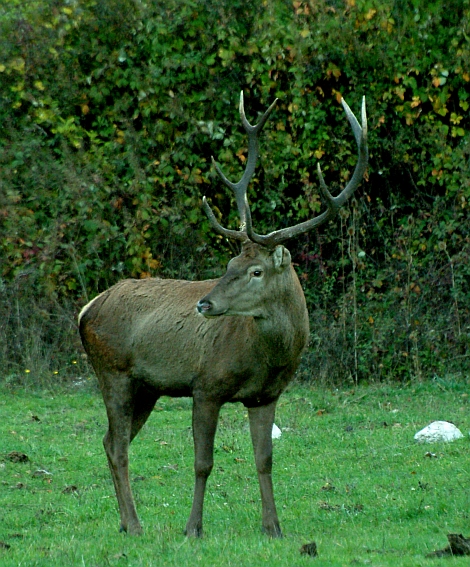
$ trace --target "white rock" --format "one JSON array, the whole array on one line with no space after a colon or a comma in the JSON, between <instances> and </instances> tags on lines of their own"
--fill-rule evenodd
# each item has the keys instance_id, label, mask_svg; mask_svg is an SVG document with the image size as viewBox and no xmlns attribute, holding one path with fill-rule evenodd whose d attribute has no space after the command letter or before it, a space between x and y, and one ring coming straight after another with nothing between
<instances>
[{"instance_id":1,"label":"white rock","mask_svg":"<svg viewBox=\"0 0 470 567\"><path fill-rule=\"evenodd\" d=\"M272 433L272 439L278 439L281 437L282 433L282 432L279 427L275 424L273 424Z\"/></svg>"},{"instance_id":2,"label":"white rock","mask_svg":"<svg viewBox=\"0 0 470 567\"><path fill-rule=\"evenodd\" d=\"M457 427L451 423L444 421L435 421L424 428L415 434L414 439L419 442L449 442L463 437L463 435Z\"/></svg>"}]
</instances>

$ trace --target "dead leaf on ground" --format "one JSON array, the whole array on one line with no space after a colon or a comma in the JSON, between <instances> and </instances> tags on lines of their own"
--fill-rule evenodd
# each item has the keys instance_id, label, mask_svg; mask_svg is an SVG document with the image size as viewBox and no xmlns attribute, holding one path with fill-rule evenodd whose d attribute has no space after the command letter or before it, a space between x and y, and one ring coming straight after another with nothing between
<instances>
[{"instance_id":1,"label":"dead leaf on ground","mask_svg":"<svg viewBox=\"0 0 470 567\"><path fill-rule=\"evenodd\" d=\"M313 542L302 545L300 549L300 554L303 555L310 555L308 556L316 557L318 554L317 546L315 542Z\"/></svg>"},{"instance_id":2,"label":"dead leaf on ground","mask_svg":"<svg viewBox=\"0 0 470 567\"><path fill-rule=\"evenodd\" d=\"M19 463L25 463L30 461L29 457L25 454L17 451L13 451L6 455L7 459L12 462Z\"/></svg>"},{"instance_id":3,"label":"dead leaf on ground","mask_svg":"<svg viewBox=\"0 0 470 567\"><path fill-rule=\"evenodd\" d=\"M457 556L470 555L470 538L466 538L461 534L447 534L449 545L443 549L432 552L426 555L427 558L439 557L452 556Z\"/></svg>"}]
</instances>

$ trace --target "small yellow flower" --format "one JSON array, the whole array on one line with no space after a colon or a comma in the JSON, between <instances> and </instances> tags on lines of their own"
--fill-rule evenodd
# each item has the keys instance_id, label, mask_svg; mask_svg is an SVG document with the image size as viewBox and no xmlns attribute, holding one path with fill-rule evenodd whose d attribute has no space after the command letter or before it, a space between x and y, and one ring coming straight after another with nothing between
<instances>
[{"instance_id":1,"label":"small yellow flower","mask_svg":"<svg viewBox=\"0 0 470 567\"><path fill-rule=\"evenodd\" d=\"M31 371L29 369L25 369L25 373L30 373Z\"/></svg>"},{"instance_id":2,"label":"small yellow flower","mask_svg":"<svg viewBox=\"0 0 470 567\"><path fill-rule=\"evenodd\" d=\"M58 371L56 370L52 372L54 373L53 374L57 375L58 373Z\"/></svg>"},{"instance_id":3,"label":"small yellow flower","mask_svg":"<svg viewBox=\"0 0 470 567\"><path fill-rule=\"evenodd\" d=\"M77 364L77 362L78 361L74 360L73 359L72 364Z\"/></svg>"}]
</instances>

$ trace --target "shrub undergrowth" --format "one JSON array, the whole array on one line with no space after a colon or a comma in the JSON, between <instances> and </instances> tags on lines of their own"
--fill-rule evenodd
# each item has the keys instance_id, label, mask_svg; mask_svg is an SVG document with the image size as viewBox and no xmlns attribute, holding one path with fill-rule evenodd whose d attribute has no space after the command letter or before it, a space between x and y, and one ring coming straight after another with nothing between
<instances>
[{"instance_id":1,"label":"shrub undergrowth","mask_svg":"<svg viewBox=\"0 0 470 567\"><path fill-rule=\"evenodd\" d=\"M89 299L122 277L158 276L195 279L219 276L234 249L212 231L199 206L204 193L227 224L236 227L238 222L230 196L220 186L209 160L213 154L231 179L239 178L246 158L246 142L237 113L238 91L245 93L247 115L251 121L277 96L280 100L261 139L261 158L249 196L258 233L303 221L321 211L314 169L318 159L333 192L346 183L355 165L355 143L339 103L342 95L358 114L362 95L366 95L369 115L370 164L368 174L355 198L332 224L289 244L312 314L312 339L301 376L324 381L421 380L437 375L468 376L470 251L469 98L469 1L375 0L266 1L208 0L149 2L134 0L68 0L53 2L9 0L0 7L0 206L1 364L7 376L18 379L32 367L39 381L81 357L74 323L77 312Z\"/></svg>"}]
</instances>

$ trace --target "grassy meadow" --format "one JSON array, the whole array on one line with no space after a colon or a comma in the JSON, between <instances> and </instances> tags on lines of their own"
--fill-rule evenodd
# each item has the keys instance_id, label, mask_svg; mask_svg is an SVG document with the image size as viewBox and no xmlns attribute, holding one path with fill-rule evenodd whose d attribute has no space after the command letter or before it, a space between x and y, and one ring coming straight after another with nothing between
<instances>
[{"instance_id":1,"label":"grassy meadow","mask_svg":"<svg viewBox=\"0 0 470 567\"><path fill-rule=\"evenodd\" d=\"M191 431L191 400L163 398L131 448L131 475L138 511L146 533L138 538L118 533L119 521L114 491L101 441L106 428L105 410L98 392L90 384L65 390L4 387L0 399L0 565L5 566L248 566L269 565L274 567L371 565L380 566L468 565L468 557L426 558L427 553L447 546L446 533L458 532L470 537L470 460L468 432L470 428L468 388L465 384L436 382L405 387L367 386L351 389L327 390L294 384L280 400L276 422L284 433L274 444L274 477L276 497L284 538L273 541L260 534L260 501L246 414L241 404L223 407L216 442L215 466L208 485L205 510L205 537L201 540L188 539L182 534L190 509L193 487L193 455ZM436 419L453 421L466 437L451 444L418 445L412 440L415 432ZM301 545L315 541L318 547L318 558L299 554Z\"/></svg>"}]
</instances>

